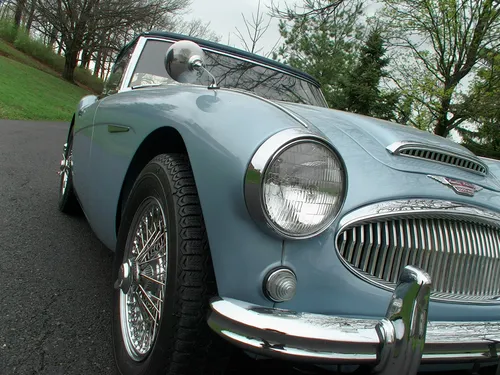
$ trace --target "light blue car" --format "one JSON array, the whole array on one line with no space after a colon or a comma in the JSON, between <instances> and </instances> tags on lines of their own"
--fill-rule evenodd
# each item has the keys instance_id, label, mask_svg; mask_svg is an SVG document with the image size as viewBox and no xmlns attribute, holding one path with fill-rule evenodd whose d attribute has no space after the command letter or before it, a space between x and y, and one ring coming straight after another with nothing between
<instances>
[{"instance_id":1,"label":"light blue car","mask_svg":"<svg viewBox=\"0 0 500 375\"><path fill-rule=\"evenodd\" d=\"M349 371L364 368L379 374L411 374L428 369L476 368L498 362L497 344L500 340L500 175L497 161L480 158L456 143L412 128L372 118L329 109L316 80L302 72L276 62L226 46L171 33L151 32L140 35L121 50L102 96L86 96L79 102L70 127L61 162L60 210L72 214L82 209L98 239L115 252L113 334L116 363L121 374L202 374L221 369L235 346L257 359L274 358L317 365L327 369Z\"/></svg>"}]
</instances>

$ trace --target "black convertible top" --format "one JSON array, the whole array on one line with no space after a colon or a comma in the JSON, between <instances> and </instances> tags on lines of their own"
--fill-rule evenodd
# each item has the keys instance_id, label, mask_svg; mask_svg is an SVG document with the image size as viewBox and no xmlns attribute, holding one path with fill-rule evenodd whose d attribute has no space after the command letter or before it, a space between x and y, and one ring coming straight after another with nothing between
<instances>
[{"instance_id":1,"label":"black convertible top","mask_svg":"<svg viewBox=\"0 0 500 375\"><path fill-rule=\"evenodd\" d=\"M223 52L227 52L236 55L252 60L265 65L273 66L282 70L290 73L309 81L318 87L320 87L319 82L312 76L300 70L284 64L240 49L194 37L170 32L158 31L153 30L153 31L144 32L138 35L130 42L122 48L117 58L118 59L129 46L133 45L138 38L142 36L155 36L163 38L168 38L178 40L190 40L200 45L200 46L216 50Z\"/></svg>"}]
</instances>

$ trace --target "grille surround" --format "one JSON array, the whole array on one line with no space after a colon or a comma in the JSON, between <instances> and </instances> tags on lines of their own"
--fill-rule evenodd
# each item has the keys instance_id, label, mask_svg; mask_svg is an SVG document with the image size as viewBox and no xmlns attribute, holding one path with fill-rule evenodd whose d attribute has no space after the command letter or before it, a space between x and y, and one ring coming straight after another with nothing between
<instances>
[{"instance_id":1,"label":"grille surround","mask_svg":"<svg viewBox=\"0 0 500 375\"><path fill-rule=\"evenodd\" d=\"M458 168L483 176L488 174L488 166L482 162L477 157L458 153L435 146L416 142L404 141L402 142L396 142L388 146L387 149L391 154L398 156L402 156L452 166Z\"/></svg>"},{"instance_id":2,"label":"grille surround","mask_svg":"<svg viewBox=\"0 0 500 375\"><path fill-rule=\"evenodd\" d=\"M392 292L396 286L392 281L407 263L420 267L421 265L408 262L404 263L420 256L427 256L429 261L433 262L429 272L433 278L433 290L430 299L446 302L484 304L500 304L500 276L487 278L500 273L500 214L487 209L458 202L426 199L408 199L382 202L363 207L348 214L341 219L338 232L335 238L335 249L340 260L353 274L371 284ZM388 227L391 222L418 221L418 220L451 223L451 228L458 228L459 235L450 236L443 228L438 226L440 235L430 238L435 249L430 248L395 247L391 248L392 264L387 268L396 269L389 278L373 273L373 267L370 258L373 254L375 237L366 236L367 240L359 246L354 245L355 250L363 256L362 251L366 248L369 253L367 262L362 268L359 260L353 262L354 254L342 249L341 242L345 233L353 228L383 224ZM438 247L438 240L447 241L447 252ZM477 280L472 278L481 274L481 267L486 268L487 275ZM443 272L443 278L439 277L440 271L449 263L452 271ZM385 256L381 262L385 268L385 258L389 258L388 249L385 249ZM379 243L375 258L377 263L381 245ZM468 265L470 259L475 259L475 263ZM405 226L411 230L418 227ZM468 228L472 231L466 232L463 228ZM452 274L452 280L446 276ZM394 231L394 236L400 232ZM483 245L480 250L477 245ZM490 294L484 293L490 289ZM398 244L406 240L399 240ZM474 288L467 288L472 284ZM418 244L424 243L427 238ZM438 267L434 262L439 262ZM468 236L472 233L473 237Z\"/></svg>"}]
</instances>

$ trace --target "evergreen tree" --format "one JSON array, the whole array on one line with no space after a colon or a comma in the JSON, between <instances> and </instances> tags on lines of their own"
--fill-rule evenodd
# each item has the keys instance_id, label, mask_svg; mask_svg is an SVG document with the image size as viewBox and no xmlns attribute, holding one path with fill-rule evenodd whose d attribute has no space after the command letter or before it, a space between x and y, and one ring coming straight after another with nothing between
<instances>
[{"instance_id":1,"label":"evergreen tree","mask_svg":"<svg viewBox=\"0 0 500 375\"><path fill-rule=\"evenodd\" d=\"M500 53L491 51L483 60L484 66L478 70L477 75L472 84L469 95L464 102L468 104L461 109L461 111L467 113L469 118L473 121L468 127L463 126L456 128L463 139L462 144L478 155L500 159Z\"/></svg>"},{"instance_id":2,"label":"evergreen tree","mask_svg":"<svg viewBox=\"0 0 500 375\"><path fill-rule=\"evenodd\" d=\"M384 69L389 63L389 59L385 57L386 51L381 33L378 28L374 28L370 33L365 43L361 48L358 60L354 68L344 83L345 109L352 112L385 119L395 119L394 110L399 95L395 92L383 92L380 88L381 79L387 76Z\"/></svg>"},{"instance_id":3,"label":"evergreen tree","mask_svg":"<svg viewBox=\"0 0 500 375\"><path fill-rule=\"evenodd\" d=\"M331 108L341 109L346 105L343 90L343 82L354 64L361 34L364 27L361 20L363 5L363 0L354 0L349 2L343 2L337 7L331 8L326 12L312 16L306 16L287 21L281 20L280 25L280 32L284 40L284 45L280 49L278 54L280 59L289 64L310 74L320 82L327 101ZM329 0L318 0L314 2L305 2L304 6L308 9L314 5L316 8L330 4Z\"/></svg>"}]
</instances>

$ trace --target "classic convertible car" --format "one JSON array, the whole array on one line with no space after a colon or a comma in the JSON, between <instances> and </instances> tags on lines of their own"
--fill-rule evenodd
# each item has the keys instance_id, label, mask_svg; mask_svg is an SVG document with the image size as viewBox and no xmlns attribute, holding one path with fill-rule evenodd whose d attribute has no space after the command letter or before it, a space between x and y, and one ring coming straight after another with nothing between
<instances>
[{"instance_id":1,"label":"classic convertible car","mask_svg":"<svg viewBox=\"0 0 500 375\"><path fill-rule=\"evenodd\" d=\"M225 46L172 33L151 32L141 34L120 51L102 96L85 96L76 107L61 160L59 207L62 212L75 213L81 208L97 237L115 253L113 335L116 362L121 374L202 374L222 365L232 349L238 347L255 359L276 358L332 370L353 371L359 368L381 374L412 374L428 369L477 368L497 364L500 338L500 183L496 161L480 158L454 142L409 127L372 118L329 109L315 78L280 63Z\"/></svg>"}]
</instances>

